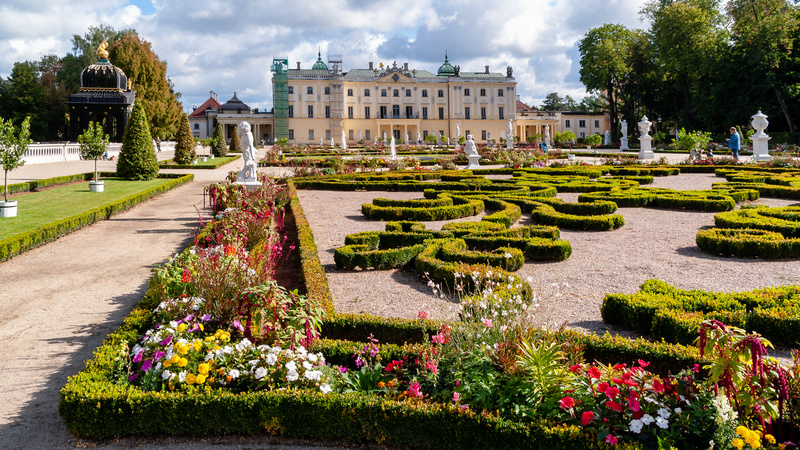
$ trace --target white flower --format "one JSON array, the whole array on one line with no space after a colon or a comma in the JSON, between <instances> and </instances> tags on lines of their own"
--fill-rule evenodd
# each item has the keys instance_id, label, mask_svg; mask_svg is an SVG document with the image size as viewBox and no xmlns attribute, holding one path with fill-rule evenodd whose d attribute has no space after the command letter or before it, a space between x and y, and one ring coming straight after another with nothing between
<instances>
[{"instance_id":1,"label":"white flower","mask_svg":"<svg viewBox=\"0 0 800 450\"><path fill-rule=\"evenodd\" d=\"M307 354L307 350L302 346L300 346L296 349L296 353L302 357L305 358Z\"/></svg>"},{"instance_id":2,"label":"white flower","mask_svg":"<svg viewBox=\"0 0 800 450\"><path fill-rule=\"evenodd\" d=\"M674 412L679 415L681 414L682 410L679 406L678 408L675 408Z\"/></svg>"},{"instance_id":3,"label":"white flower","mask_svg":"<svg viewBox=\"0 0 800 450\"><path fill-rule=\"evenodd\" d=\"M183 383L184 382L185 382L186 377L187 373L186 371L182 371L178 376L179 382Z\"/></svg>"},{"instance_id":4,"label":"white flower","mask_svg":"<svg viewBox=\"0 0 800 450\"><path fill-rule=\"evenodd\" d=\"M316 363L318 360L318 356L317 354L309 353L307 359L312 363Z\"/></svg>"},{"instance_id":5,"label":"white flower","mask_svg":"<svg viewBox=\"0 0 800 450\"><path fill-rule=\"evenodd\" d=\"M233 369L227 374L233 379L239 378L240 374L239 370L235 369Z\"/></svg>"},{"instance_id":6,"label":"white flower","mask_svg":"<svg viewBox=\"0 0 800 450\"><path fill-rule=\"evenodd\" d=\"M291 360L285 364L285 368L290 371L295 371L297 370L297 366L295 362L296 361Z\"/></svg>"},{"instance_id":7,"label":"white flower","mask_svg":"<svg viewBox=\"0 0 800 450\"><path fill-rule=\"evenodd\" d=\"M266 362L269 366L273 366L277 361L278 360L277 355L273 354L274 353L269 353L266 357Z\"/></svg>"},{"instance_id":8,"label":"white flower","mask_svg":"<svg viewBox=\"0 0 800 450\"><path fill-rule=\"evenodd\" d=\"M324 383L320 385L320 390L325 394L326 394L332 391L331 385Z\"/></svg>"},{"instance_id":9,"label":"white flower","mask_svg":"<svg viewBox=\"0 0 800 450\"><path fill-rule=\"evenodd\" d=\"M240 351L244 351L245 350L253 344L246 338L243 338L240 342L235 345L236 350Z\"/></svg>"},{"instance_id":10,"label":"white flower","mask_svg":"<svg viewBox=\"0 0 800 450\"><path fill-rule=\"evenodd\" d=\"M298 372L295 370L289 370L287 373L286 377L287 381L292 382L298 380L299 376Z\"/></svg>"},{"instance_id":11,"label":"white flower","mask_svg":"<svg viewBox=\"0 0 800 450\"><path fill-rule=\"evenodd\" d=\"M512 256L511 254L506 252L504 255L504 256L506 259L510 259ZM509 278L511 278L510 276Z\"/></svg>"},{"instance_id":12,"label":"white flower","mask_svg":"<svg viewBox=\"0 0 800 450\"><path fill-rule=\"evenodd\" d=\"M657 417L655 421L656 425L663 429L665 429L669 426L669 422L664 418L660 416L658 417Z\"/></svg>"},{"instance_id":13,"label":"white flower","mask_svg":"<svg viewBox=\"0 0 800 450\"><path fill-rule=\"evenodd\" d=\"M303 367L308 371L312 370L313 366L310 362L306 361L305 360L302 364Z\"/></svg>"},{"instance_id":14,"label":"white flower","mask_svg":"<svg viewBox=\"0 0 800 450\"><path fill-rule=\"evenodd\" d=\"M638 434L641 432L643 425L642 421L635 419L631 421L629 428L630 431L636 434Z\"/></svg>"},{"instance_id":15,"label":"white flower","mask_svg":"<svg viewBox=\"0 0 800 450\"><path fill-rule=\"evenodd\" d=\"M320 380L322 376L323 375L321 371L315 370L309 370L304 373L304 377L308 379L313 381Z\"/></svg>"},{"instance_id":16,"label":"white flower","mask_svg":"<svg viewBox=\"0 0 800 450\"><path fill-rule=\"evenodd\" d=\"M162 373L162 379L165 380L170 380L173 376L174 378L175 374L169 371L165 371L163 372Z\"/></svg>"},{"instance_id":17,"label":"white flower","mask_svg":"<svg viewBox=\"0 0 800 450\"><path fill-rule=\"evenodd\" d=\"M255 371L255 377L258 381L259 380L263 378L267 375L267 369L263 367L258 367Z\"/></svg>"},{"instance_id":18,"label":"white flower","mask_svg":"<svg viewBox=\"0 0 800 450\"><path fill-rule=\"evenodd\" d=\"M646 414L642 416L641 421L644 425L648 425L654 422L655 421L653 417L651 415L647 414Z\"/></svg>"},{"instance_id":19,"label":"white flower","mask_svg":"<svg viewBox=\"0 0 800 450\"><path fill-rule=\"evenodd\" d=\"M670 412L668 408L663 407L658 410L657 414L661 417L665 419L669 418L670 414Z\"/></svg>"},{"instance_id":20,"label":"white flower","mask_svg":"<svg viewBox=\"0 0 800 450\"><path fill-rule=\"evenodd\" d=\"M258 364L259 362L259 360L258 359L254 359L247 362L251 365L249 366L254 366Z\"/></svg>"}]
</instances>

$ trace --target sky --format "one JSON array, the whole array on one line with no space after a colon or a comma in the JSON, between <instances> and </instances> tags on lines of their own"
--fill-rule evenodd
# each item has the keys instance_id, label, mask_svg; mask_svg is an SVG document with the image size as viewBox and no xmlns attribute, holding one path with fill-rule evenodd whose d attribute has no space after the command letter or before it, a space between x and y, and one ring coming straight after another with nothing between
<instances>
[{"instance_id":1,"label":"sky","mask_svg":"<svg viewBox=\"0 0 800 450\"><path fill-rule=\"evenodd\" d=\"M506 73L506 66L512 66L520 99L532 106L539 106L549 92L579 100L587 94L579 79L580 59L578 43L588 31L605 23L618 23L630 28L647 28L638 13L646 0L227 0L38 0L1 0L0 5L0 77L7 78L15 62L40 59L44 54L64 55L72 51L71 36L87 34L89 26L108 25L116 29L133 28L168 65L167 73L188 112L208 99L210 90L216 92L221 103L236 95L252 108L272 109L271 66L272 57L288 57L290 67L312 68L319 50L325 62L328 54L343 55L343 70L368 67L369 62L391 64L436 72L447 54L452 65L458 65L466 72L482 72L487 64L492 72Z\"/></svg>"}]
</instances>

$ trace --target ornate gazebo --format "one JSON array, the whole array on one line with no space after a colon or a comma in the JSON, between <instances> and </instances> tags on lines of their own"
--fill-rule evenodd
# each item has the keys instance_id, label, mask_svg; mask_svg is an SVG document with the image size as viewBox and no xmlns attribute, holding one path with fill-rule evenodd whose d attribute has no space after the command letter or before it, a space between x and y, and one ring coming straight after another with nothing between
<instances>
[{"instance_id":1,"label":"ornate gazebo","mask_svg":"<svg viewBox=\"0 0 800 450\"><path fill-rule=\"evenodd\" d=\"M121 142L135 98L135 91L131 91L131 84L124 72L109 62L107 48L108 44L104 41L97 49L98 62L84 69L81 73L81 86L78 93L70 95L69 103L70 119L70 140L75 141L80 134L87 128L90 121L100 122L112 142Z\"/></svg>"}]
</instances>

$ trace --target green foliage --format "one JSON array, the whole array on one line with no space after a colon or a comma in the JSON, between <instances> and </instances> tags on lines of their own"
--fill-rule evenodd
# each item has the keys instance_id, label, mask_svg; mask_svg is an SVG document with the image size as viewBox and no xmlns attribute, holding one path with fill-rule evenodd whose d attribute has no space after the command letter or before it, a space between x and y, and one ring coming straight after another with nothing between
<instances>
[{"instance_id":1,"label":"green foliage","mask_svg":"<svg viewBox=\"0 0 800 450\"><path fill-rule=\"evenodd\" d=\"M215 126L212 139L214 140L214 144L212 148L212 154L216 157L223 157L227 155L228 149L223 131L222 123L218 122Z\"/></svg>"},{"instance_id":2,"label":"green foliage","mask_svg":"<svg viewBox=\"0 0 800 450\"><path fill-rule=\"evenodd\" d=\"M706 148L711 140L710 133L708 132L695 131L687 132L684 128L680 128L678 139L677 141L673 139L672 146L673 149L680 149L687 150L692 153Z\"/></svg>"},{"instance_id":3,"label":"green foliage","mask_svg":"<svg viewBox=\"0 0 800 450\"><path fill-rule=\"evenodd\" d=\"M575 141L577 139L574 133L569 130L561 132L556 132L554 136L554 141L559 145L566 145L571 142Z\"/></svg>"},{"instance_id":4,"label":"green foliage","mask_svg":"<svg viewBox=\"0 0 800 450\"><path fill-rule=\"evenodd\" d=\"M425 137L424 141L428 144L430 145L434 145L436 144L438 140L436 135L434 134L429 134Z\"/></svg>"},{"instance_id":5,"label":"green foliage","mask_svg":"<svg viewBox=\"0 0 800 450\"><path fill-rule=\"evenodd\" d=\"M230 148L230 152L237 153L241 153L242 151L241 143L238 132L234 132L231 137Z\"/></svg>"},{"instance_id":6,"label":"green foliage","mask_svg":"<svg viewBox=\"0 0 800 450\"><path fill-rule=\"evenodd\" d=\"M584 141L585 143L593 148L595 148L601 144L603 140L603 138L598 134L594 134L587 136Z\"/></svg>"},{"instance_id":7,"label":"green foliage","mask_svg":"<svg viewBox=\"0 0 800 450\"><path fill-rule=\"evenodd\" d=\"M95 162L95 182L97 179L97 159L103 156L106 150L109 137L104 131L101 123L90 121L87 128L77 139L80 146L81 157L84 159L93 159Z\"/></svg>"},{"instance_id":8,"label":"green foliage","mask_svg":"<svg viewBox=\"0 0 800 450\"><path fill-rule=\"evenodd\" d=\"M8 200L8 172L22 166L26 162L21 158L28 151L28 146L31 142L30 135L30 119L26 117L21 124L19 133L15 136L14 127L12 121L4 121L0 116L0 164L4 172L4 196L6 203Z\"/></svg>"},{"instance_id":9,"label":"green foliage","mask_svg":"<svg viewBox=\"0 0 800 450\"><path fill-rule=\"evenodd\" d=\"M186 165L191 163L196 157L195 144L192 137L187 113L182 113L181 119L176 138L174 161L178 164Z\"/></svg>"},{"instance_id":10,"label":"green foliage","mask_svg":"<svg viewBox=\"0 0 800 450\"><path fill-rule=\"evenodd\" d=\"M742 258L754 257L763 258L800 258L800 238L785 238L781 233L765 230L736 228L736 229L713 228L699 231L696 238L698 247L712 254L730 256Z\"/></svg>"},{"instance_id":11,"label":"green foliage","mask_svg":"<svg viewBox=\"0 0 800 450\"><path fill-rule=\"evenodd\" d=\"M117 172L122 178L132 180L148 180L156 177L158 173L158 162L154 152L153 143L144 109L140 102L136 102L126 128L117 165Z\"/></svg>"}]
</instances>

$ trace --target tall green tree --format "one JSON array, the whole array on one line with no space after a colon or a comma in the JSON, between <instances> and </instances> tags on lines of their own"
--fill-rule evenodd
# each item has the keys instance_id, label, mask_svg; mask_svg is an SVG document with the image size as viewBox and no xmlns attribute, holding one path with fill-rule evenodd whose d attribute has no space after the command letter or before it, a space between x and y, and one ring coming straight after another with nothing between
<instances>
[{"instance_id":1,"label":"tall green tree","mask_svg":"<svg viewBox=\"0 0 800 450\"><path fill-rule=\"evenodd\" d=\"M241 142L237 130L234 130L234 131L231 137L230 148L230 152L239 153L243 152L242 151Z\"/></svg>"},{"instance_id":2,"label":"tall green tree","mask_svg":"<svg viewBox=\"0 0 800 450\"><path fill-rule=\"evenodd\" d=\"M213 136L213 141L212 154L216 157L222 157L227 156L228 150L225 137L223 131L222 124L219 122L217 122L214 129Z\"/></svg>"},{"instance_id":3,"label":"tall green tree","mask_svg":"<svg viewBox=\"0 0 800 450\"><path fill-rule=\"evenodd\" d=\"M104 132L102 124L98 122L90 121L87 128L77 139L80 146L81 157L84 159L93 159L95 163L95 170L94 181L98 181L97 168L97 160L105 153L109 140L109 136Z\"/></svg>"},{"instance_id":4,"label":"tall green tree","mask_svg":"<svg viewBox=\"0 0 800 450\"><path fill-rule=\"evenodd\" d=\"M195 143L191 135L191 131L187 113L182 113L181 122L177 134L175 148L174 161L179 164L189 164L196 158Z\"/></svg>"},{"instance_id":5,"label":"tall green tree","mask_svg":"<svg viewBox=\"0 0 800 450\"><path fill-rule=\"evenodd\" d=\"M136 101L142 104L150 122L151 133L162 139L173 139L177 133L182 111L182 105L179 101L180 94L175 92L173 84L167 76L167 63L159 58L152 49L150 42L142 40L135 32L129 32L120 39L109 43L109 52L112 63L122 69L133 83L133 88L136 92Z\"/></svg>"},{"instance_id":6,"label":"tall green tree","mask_svg":"<svg viewBox=\"0 0 800 450\"><path fill-rule=\"evenodd\" d=\"M156 177L159 169L157 160L154 150L153 140L149 130L148 121L142 103L136 101L125 131L117 165L117 172L120 177L130 180L148 180Z\"/></svg>"},{"instance_id":7,"label":"tall green tree","mask_svg":"<svg viewBox=\"0 0 800 450\"><path fill-rule=\"evenodd\" d=\"M540 108L545 111L558 111L564 109L564 100L559 96L557 92L554 92L547 94Z\"/></svg>"},{"instance_id":8,"label":"tall green tree","mask_svg":"<svg viewBox=\"0 0 800 450\"><path fill-rule=\"evenodd\" d=\"M798 7L787 0L730 0L726 6L732 21L733 40L737 48L745 56L744 60L770 87L783 114L790 132L796 131L792 111L787 101L787 95L797 100L800 88L796 75L790 67L796 64L800 57L794 45L800 27L798 19Z\"/></svg>"},{"instance_id":9,"label":"tall green tree","mask_svg":"<svg viewBox=\"0 0 800 450\"><path fill-rule=\"evenodd\" d=\"M8 189L7 176L8 172L24 165L25 161L21 157L27 152L28 147L31 142L30 135L30 118L25 118L21 124L19 133L15 136L13 122L12 120L4 121L0 116L0 165L4 172L4 201L8 203Z\"/></svg>"},{"instance_id":10,"label":"tall green tree","mask_svg":"<svg viewBox=\"0 0 800 450\"><path fill-rule=\"evenodd\" d=\"M581 57L580 79L589 92L594 90L604 92L607 101L611 119L611 130L617 135L620 97L627 97L626 93L627 83L631 70L628 58L635 33L620 24L605 24L600 27L590 30L579 43L579 50Z\"/></svg>"},{"instance_id":11,"label":"tall green tree","mask_svg":"<svg viewBox=\"0 0 800 450\"><path fill-rule=\"evenodd\" d=\"M7 81L7 88L2 99L3 107L3 115L14 122L22 122L25 118L30 117L30 129L32 139L38 141L48 140L48 127L46 117L45 99L46 93L40 82L38 66L34 61L16 62Z\"/></svg>"}]
</instances>

